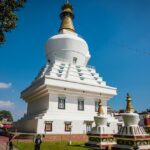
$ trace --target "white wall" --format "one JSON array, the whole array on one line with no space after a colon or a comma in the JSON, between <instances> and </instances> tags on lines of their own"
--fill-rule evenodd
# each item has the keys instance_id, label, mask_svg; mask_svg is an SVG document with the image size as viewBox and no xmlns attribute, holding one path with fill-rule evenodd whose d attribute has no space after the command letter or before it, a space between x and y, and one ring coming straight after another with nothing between
<instances>
[{"instance_id":1,"label":"white wall","mask_svg":"<svg viewBox=\"0 0 150 150\"><path fill-rule=\"evenodd\" d=\"M35 132L43 134L45 133L44 128L45 130L45 121L52 121L53 123L53 131L51 132L47 132L47 134L69 134L69 132L65 132L65 121L71 121L72 123L72 134L81 134L86 133L86 125L84 121L94 121L94 116L96 116L98 112L95 112L95 101L99 101L95 98L89 97L87 97L80 95L66 94L66 95L59 93L49 93L49 97L48 95L28 103L28 111L27 118L31 118L29 120L25 119L26 120L22 119L17 126L17 127L23 131L30 132ZM66 100L65 109L58 109L58 97L60 96L65 96ZM82 111L78 110L78 98L81 97L84 99L84 111ZM107 113L107 106L103 106L104 112L105 113ZM46 110L42 115L41 117L41 111L44 111L42 110ZM106 105L107 101L102 102ZM36 112L36 115L32 115L35 114ZM94 122L93 125L94 127Z\"/></svg>"},{"instance_id":2,"label":"white wall","mask_svg":"<svg viewBox=\"0 0 150 150\"><path fill-rule=\"evenodd\" d=\"M58 97L59 95L51 94L50 93L49 100L49 110L48 110L46 115L44 119L48 119L50 117L52 119L60 119L68 121L73 120L94 120L93 116L97 115L97 112L95 112L95 100L97 99L93 98L83 97L84 101L84 111L78 110L78 97L82 97L81 96L65 95L62 96L66 96L66 102L65 109L58 109ZM105 113L107 113L107 106L103 106L104 112ZM60 95L61 96L61 93Z\"/></svg>"},{"instance_id":3,"label":"white wall","mask_svg":"<svg viewBox=\"0 0 150 150\"><path fill-rule=\"evenodd\" d=\"M57 94L50 94L49 99L49 108L47 112L44 116L43 118L38 120L38 127L37 132L40 133L44 134L45 122L46 121L53 121L53 131L51 132L45 132L48 134L69 134L69 132L65 132L65 121L71 121L72 123L72 134L81 134L86 133L86 123L85 125L84 121L94 121L94 116L97 115L97 112L95 112L95 98L92 98L84 97L84 111L79 111L78 108L78 97L80 97L81 96L66 95L66 103L65 108L66 109L58 109L58 96L65 96L65 95ZM107 106L103 106L104 110L104 113L107 113ZM94 122L93 125L94 127ZM105 103L106 105L106 102Z\"/></svg>"},{"instance_id":4,"label":"white wall","mask_svg":"<svg viewBox=\"0 0 150 150\"><path fill-rule=\"evenodd\" d=\"M66 132L65 129L65 124L64 120L54 120L52 124L53 124L52 129L52 131L50 132L46 132L46 135L47 134L70 134L70 132ZM74 134L85 134L86 132L86 126L83 121L81 121L75 120L77 121L72 121L72 129L71 133ZM41 119L39 119L38 122L38 127L37 132L43 134L45 133L44 130L45 126L45 120Z\"/></svg>"},{"instance_id":5,"label":"white wall","mask_svg":"<svg viewBox=\"0 0 150 150\"><path fill-rule=\"evenodd\" d=\"M41 113L43 111L47 110L49 106L49 96L45 96L41 98L39 98L37 99L28 103L27 114L30 115L37 113Z\"/></svg>"}]
</instances>

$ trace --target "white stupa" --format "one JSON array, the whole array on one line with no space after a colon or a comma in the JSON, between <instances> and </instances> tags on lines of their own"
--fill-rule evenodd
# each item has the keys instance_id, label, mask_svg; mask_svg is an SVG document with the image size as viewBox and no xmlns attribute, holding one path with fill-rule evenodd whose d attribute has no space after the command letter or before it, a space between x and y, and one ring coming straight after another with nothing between
<instances>
[{"instance_id":1,"label":"white stupa","mask_svg":"<svg viewBox=\"0 0 150 150\"><path fill-rule=\"evenodd\" d=\"M93 118L96 115L98 107L98 101L100 94L102 99L104 114L107 114L107 101L115 95L116 95L116 88L108 86L99 73L96 72L95 68L87 65L90 58L89 48L85 40L78 35L75 31L72 20L74 19L73 9L70 3L66 2L62 7L62 11L60 15L62 22L58 34L55 35L49 38L46 44L46 53L47 63L41 70L38 75L28 88L26 88L21 94L21 96L26 103L27 101L27 114L16 123L16 128L21 131L24 132L40 133L55 137L63 135L68 135L71 130L74 137L82 137L87 134L85 133L92 128ZM113 121L112 130L117 133L117 125Z\"/></svg>"},{"instance_id":2,"label":"white stupa","mask_svg":"<svg viewBox=\"0 0 150 150\"><path fill-rule=\"evenodd\" d=\"M117 150L132 150L130 149L137 150L149 150L150 148L150 135L146 134L146 133L143 127L139 126L139 120L140 122L139 114L135 113L131 102L131 98L128 93L127 96L127 102L126 113L123 113L122 115L124 122L124 126L120 128L120 129L117 135L115 136L117 140L117 144L114 149Z\"/></svg>"},{"instance_id":3,"label":"white stupa","mask_svg":"<svg viewBox=\"0 0 150 150\"><path fill-rule=\"evenodd\" d=\"M89 138L88 143L86 143L86 147L87 146L91 148L104 150L109 149L115 145L116 143L114 138L114 134L112 129L109 125L108 127L108 117L109 117L108 115L103 113L103 110L101 101L100 99L98 112L97 116L94 117L95 124L95 128L94 126L91 131L87 133L87 134Z\"/></svg>"}]
</instances>

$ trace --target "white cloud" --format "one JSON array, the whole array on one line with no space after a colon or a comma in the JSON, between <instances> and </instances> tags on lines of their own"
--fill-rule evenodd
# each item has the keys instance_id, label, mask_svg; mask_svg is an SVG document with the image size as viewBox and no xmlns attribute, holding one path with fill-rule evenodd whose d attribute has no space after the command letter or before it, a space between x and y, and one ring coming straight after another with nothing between
<instances>
[{"instance_id":1,"label":"white cloud","mask_svg":"<svg viewBox=\"0 0 150 150\"><path fill-rule=\"evenodd\" d=\"M12 83L6 83L0 82L0 89L6 89L11 87L12 85Z\"/></svg>"},{"instance_id":2,"label":"white cloud","mask_svg":"<svg viewBox=\"0 0 150 150\"><path fill-rule=\"evenodd\" d=\"M0 100L0 109L10 109L14 108L14 103L10 101L8 101Z\"/></svg>"}]
</instances>

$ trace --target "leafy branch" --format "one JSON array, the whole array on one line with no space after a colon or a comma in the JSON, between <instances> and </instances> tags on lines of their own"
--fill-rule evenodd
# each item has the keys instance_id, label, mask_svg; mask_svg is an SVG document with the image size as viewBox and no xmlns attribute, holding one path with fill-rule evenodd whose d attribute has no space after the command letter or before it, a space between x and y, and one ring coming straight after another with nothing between
<instances>
[{"instance_id":1,"label":"leafy branch","mask_svg":"<svg viewBox=\"0 0 150 150\"><path fill-rule=\"evenodd\" d=\"M16 25L18 18L16 14L14 13L24 6L24 2L25 4L26 0L0 0L0 45L5 42L6 39L5 35L6 37L6 32L9 32L16 27Z\"/></svg>"}]
</instances>

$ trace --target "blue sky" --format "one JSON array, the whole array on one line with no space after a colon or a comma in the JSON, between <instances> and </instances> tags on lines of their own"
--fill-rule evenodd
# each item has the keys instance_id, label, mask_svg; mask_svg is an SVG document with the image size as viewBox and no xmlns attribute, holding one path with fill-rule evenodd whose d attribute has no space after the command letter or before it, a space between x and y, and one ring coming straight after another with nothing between
<instances>
[{"instance_id":1,"label":"blue sky","mask_svg":"<svg viewBox=\"0 0 150 150\"><path fill-rule=\"evenodd\" d=\"M121 109L125 108L125 96L128 91L131 95L135 109L140 111L150 107L150 38L150 1L148 0L74 0L70 0L74 8L75 16L74 25L78 34L80 34L88 43L91 55L92 56L89 65L96 66L96 69L107 83L107 84L118 88L118 95L111 99L109 103L113 109ZM26 103L20 99L20 92L28 86L37 74L42 66L46 64L45 53L45 43L49 37L57 33L60 23L59 15L61 6L64 2L64 0L33 0L27 2L24 8L17 12L19 19L16 29L7 34L7 40L5 44L0 47L0 109L8 109L12 111L15 119L17 119L23 115L26 111Z\"/></svg>"}]
</instances>

